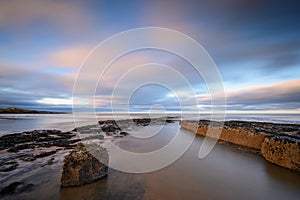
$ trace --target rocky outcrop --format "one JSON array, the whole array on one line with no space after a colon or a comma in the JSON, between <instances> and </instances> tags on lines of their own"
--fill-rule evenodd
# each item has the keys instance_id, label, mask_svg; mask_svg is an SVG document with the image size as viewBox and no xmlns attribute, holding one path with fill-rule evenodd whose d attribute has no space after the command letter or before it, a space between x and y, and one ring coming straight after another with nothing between
<instances>
[{"instance_id":1,"label":"rocky outcrop","mask_svg":"<svg viewBox=\"0 0 300 200\"><path fill-rule=\"evenodd\" d=\"M281 136L266 137L263 142L262 145L261 152L265 159L273 163L293 170L300 171L300 149L299 145L300 145L299 141L300 137L296 135L295 134L295 138L291 137Z\"/></svg>"},{"instance_id":2,"label":"rocky outcrop","mask_svg":"<svg viewBox=\"0 0 300 200\"><path fill-rule=\"evenodd\" d=\"M0 139L0 150L8 149L6 150L9 152L17 152L26 149L32 149L42 147L52 147L52 146L69 148L73 146L73 144L79 141L79 139L76 139L72 140L71 138L75 137L75 134L71 132L63 132L59 130L35 130L33 131L26 131L28 132L10 134L1 136Z\"/></svg>"},{"instance_id":3,"label":"rocky outcrop","mask_svg":"<svg viewBox=\"0 0 300 200\"><path fill-rule=\"evenodd\" d=\"M180 124L182 128L189 130L202 136L207 136L208 127L211 131L209 136L220 140L256 150L268 161L283 167L297 171L300 171L300 134L299 136L300 125L286 124L279 124L255 122L230 121L222 123L214 122L210 123L207 119L198 121L181 121ZM215 134L218 129L222 129L220 135Z\"/></svg>"},{"instance_id":4,"label":"rocky outcrop","mask_svg":"<svg viewBox=\"0 0 300 200\"><path fill-rule=\"evenodd\" d=\"M56 153L65 149L69 149L74 147L76 142L81 140L72 138L75 137L75 134L71 132L62 132L59 130L35 130L33 131L27 131L27 132L4 135L0 137L0 149L1 153L0 158L0 172L10 172L16 170L18 167L21 168L25 167L23 161L42 166L45 165L51 165ZM51 157L50 160L43 162L44 158L48 158ZM37 162L33 161L37 160Z\"/></svg>"},{"instance_id":5,"label":"rocky outcrop","mask_svg":"<svg viewBox=\"0 0 300 200\"><path fill-rule=\"evenodd\" d=\"M61 178L61 187L76 186L80 186L88 183L93 182L107 175L108 167L107 168L108 163L108 159L109 159L107 150L98 146L97 153L95 154L97 158L88 151L86 147L81 143L80 143L65 157L64 161L63 170Z\"/></svg>"},{"instance_id":6,"label":"rocky outcrop","mask_svg":"<svg viewBox=\"0 0 300 200\"><path fill-rule=\"evenodd\" d=\"M149 126L150 124L153 125L163 125L166 123L172 123L176 121L180 121L176 118L178 117L170 117L166 116L168 117L152 118L138 118L130 119L116 120L118 121L112 120L98 121L98 123L103 131L106 132L115 132L120 130L125 129L129 127L138 126Z\"/></svg>"},{"instance_id":7,"label":"rocky outcrop","mask_svg":"<svg viewBox=\"0 0 300 200\"><path fill-rule=\"evenodd\" d=\"M218 126L218 124L214 126L212 126L208 123L196 123L185 121L181 121L180 123L181 127L194 132L195 133L202 136L206 136L209 126L211 131L210 137L219 139L220 140L243 146L254 149L259 150L261 149L261 145L263 141L266 136L266 134L261 132L256 132L253 130L246 130L241 127L239 128L234 128L226 126L226 125L222 127ZM217 130L220 130L218 129L222 129L221 134L217 134Z\"/></svg>"}]
</instances>

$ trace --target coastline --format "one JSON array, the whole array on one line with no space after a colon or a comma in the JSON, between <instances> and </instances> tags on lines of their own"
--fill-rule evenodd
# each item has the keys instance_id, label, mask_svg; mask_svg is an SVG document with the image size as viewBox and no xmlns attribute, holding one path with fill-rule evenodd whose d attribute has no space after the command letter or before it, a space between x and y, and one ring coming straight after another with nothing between
<instances>
[{"instance_id":1,"label":"coastline","mask_svg":"<svg viewBox=\"0 0 300 200\"><path fill-rule=\"evenodd\" d=\"M206 120L201 120L199 121L180 121L181 127L185 129L193 132L201 136L207 136L207 131L209 127L211 131L210 137L218 139L222 141L248 148L253 150L264 157L268 161L274 164L296 171L300 172L300 125L296 124L279 124L259 122L230 121L224 122L224 125L217 122L212 122L213 125L210 125L210 122ZM214 131L222 129L221 135L217 135Z\"/></svg>"},{"instance_id":2,"label":"coastline","mask_svg":"<svg viewBox=\"0 0 300 200\"><path fill-rule=\"evenodd\" d=\"M46 196L65 194L66 192L78 190L78 188L59 189L59 183L65 158L70 151L74 149L76 143L80 141L77 134L78 130L84 137L81 138L81 142L96 140L101 143L105 143L105 140L114 140L129 145L128 141L132 141L129 130L129 137L123 137L127 135L123 131L127 132L127 128L138 130L143 130L143 128L151 127L152 123L147 119L136 120L136 123L128 124L128 120L120 120L120 124L125 126L120 131L113 120L99 121L99 124L79 127L71 131L65 132L54 130L39 130L7 135L0 137L0 141L3 141L3 138L12 138L6 142L7 146L1 150L1 165L2 169L1 176L1 192L0 196L8 199L13 196L29 198L37 194L43 194L46 188L53 188L52 191L57 191L53 194L47 194ZM120 178L128 176L113 170L109 170L108 175L108 180L114 179L116 175ZM181 128L186 129L182 126L197 127L199 126L192 121L180 121ZM83 188L88 188L97 185L105 185L107 180L102 181L98 181L90 186L83 186ZM114 194L116 189L114 183L109 190L109 195ZM238 129L243 132L241 127L237 123L235 127L226 127L226 129ZM283 169L284 173L295 173L294 171ZM119 190L123 191L126 186L118 185ZM164 125L158 119L154 124ZM248 153L238 150L237 154L246 154ZM180 128L176 121L176 125L170 121L171 125ZM252 135L256 135L252 130L248 130ZM288 125L283 125L282 128L288 128ZM132 128L136 125L138 129ZM180 134L188 134L187 130L186 132ZM248 124L250 122L241 122ZM255 157L260 157L258 156L251 155ZM105 196L106 194L100 194Z\"/></svg>"},{"instance_id":3,"label":"coastline","mask_svg":"<svg viewBox=\"0 0 300 200\"><path fill-rule=\"evenodd\" d=\"M7 107L9 108L0 108L0 114L67 114L67 112L61 112L45 111L31 110L19 108L11 107Z\"/></svg>"},{"instance_id":4,"label":"coastline","mask_svg":"<svg viewBox=\"0 0 300 200\"><path fill-rule=\"evenodd\" d=\"M26 194L32 192L39 193L46 188L40 184L47 182L45 186L56 187L50 182L57 183L62 175L67 155L71 152L81 143L85 144L96 143L105 146L106 141L112 141L119 139L128 135L127 129L133 130L155 124L173 123L172 119L163 118L151 119L142 118L140 119L133 119L132 123L128 120L119 120L118 124L113 120L109 120L99 121L98 124L81 126L69 131L64 132L56 129L46 130L36 130L17 133L7 134L0 136L0 198L8 198L16 195L21 198L27 198ZM54 176L49 177L42 174L46 171Z\"/></svg>"}]
</instances>

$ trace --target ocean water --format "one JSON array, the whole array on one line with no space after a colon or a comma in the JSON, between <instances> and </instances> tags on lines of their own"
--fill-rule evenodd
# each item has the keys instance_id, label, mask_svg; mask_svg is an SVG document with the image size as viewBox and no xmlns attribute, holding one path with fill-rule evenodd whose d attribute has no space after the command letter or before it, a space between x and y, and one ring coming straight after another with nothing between
<instances>
[{"instance_id":1,"label":"ocean water","mask_svg":"<svg viewBox=\"0 0 300 200\"><path fill-rule=\"evenodd\" d=\"M0 135L8 134L26 131L46 129L56 129L64 131L69 131L73 129L77 126L81 126L90 125L95 123L95 117L90 115L81 115L79 119L77 119L75 124L73 114L0 114ZM105 114L97 114L97 120L120 119L126 119L127 115L118 114L113 116L114 115L103 113ZM134 117L142 117L142 115L135 114Z\"/></svg>"},{"instance_id":2,"label":"ocean water","mask_svg":"<svg viewBox=\"0 0 300 200\"><path fill-rule=\"evenodd\" d=\"M0 135L15 133L19 132L35 130L42 129L58 129L64 131L70 131L76 127L73 116L72 114L0 114ZM276 115L272 114L273 115L227 115L226 120L256 121L264 122L283 123L287 123L300 124L300 115L286 115L280 114ZM113 115L109 113L97 113L97 120L118 119L126 119L129 115L125 114L115 114ZM76 122L77 126L89 125L94 123L94 116L86 115L82 115ZM138 114L130 114L131 118L150 117L148 114ZM193 119L197 120L199 116L193 115L187 115L188 119ZM200 119L210 119L210 115L200 115ZM181 116L178 114L168 114L168 116ZM161 114L156 116L162 116Z\"/></svg>"}]
</instances>

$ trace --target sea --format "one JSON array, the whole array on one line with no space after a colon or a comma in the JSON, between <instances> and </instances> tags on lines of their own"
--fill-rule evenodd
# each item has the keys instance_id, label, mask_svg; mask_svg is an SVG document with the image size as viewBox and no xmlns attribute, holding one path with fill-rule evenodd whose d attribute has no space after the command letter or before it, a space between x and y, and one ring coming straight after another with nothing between
<instances>
[{"instance_id":1,"label":"sea","mask_svg":"<svg viewBox=\"0 0 300 200\"><path fill-rule=\"evenodd\" d=\"M149 114L141 113L133 113L129 114L125 113L119 113L115 114L107 113L98 113L95 115L81 115L74 120L73 114L0 114L0 136L2 135L27 131L45 129L56 129L64 131L69 131L79 126L90 125L95 123L95 116L97 120L120 119L149 117ZM269 114L243 115L239 114L234 115L226 115L225 120L255 121L262 122L282 123L291 124L300 124L300 115L294 114ZM194 115L192 114L187 117L192 120L203 119L210 119L210 116L205 114L201 115ZM180 114L168 114L168 116L176 116L181 117ZM160 117L163 115L156 115Z\"/></svg>"}]
</instances>

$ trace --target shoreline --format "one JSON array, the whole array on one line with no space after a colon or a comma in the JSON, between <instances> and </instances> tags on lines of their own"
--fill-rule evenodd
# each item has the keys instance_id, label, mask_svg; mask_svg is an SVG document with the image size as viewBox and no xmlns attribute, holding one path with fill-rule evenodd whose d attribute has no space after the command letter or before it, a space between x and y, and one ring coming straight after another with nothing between
<instances>
[{"instance_id":1,"label":"shoreline","mask_svg":"<svg viewBox=\"0 0 300 200\"><path fill-rule=\"evenodd\" d=\"M194 133L201 136L207 136L207 131L209 127L211 131L209 137L240 146L251 149L263 156L266 160L272 163L288 169L300 172L300 124L282 124L258 122L232 121L227 121L223 123L217 122L211 122L206 120L194 121L184 120L180 122L181 127ZM221 135L217 135L214 131L222 129Z\"/></svg>"},{"instance_id":2,"label":"shoreline","mask_svg":"<svg viewBox=\"0 0 300 200\"><path fill-rule=\"evenodd\" d=\"M109 120L99 121L98 124L79 127L71 131L64 132L55 130L38 130L12 134L8 134L0 137L0 156L1 154L0 165L1 184L0 193L0 197L13 197L10 195L21 197L27 197L34 194L41 193L46 187L53 187L55 191L59 192L59 181L61 176L64 159L71 150L76 146L77 142L97 141L104 144L106 140L113 140L121 138L127 135L127 130L139 130L138 127L143 127L155 124L163 125L161 120L152 120L144 118L142 119L136 119L135 123L128 123L128 120L120 120L120 127L117 126L114 120ZM201 130L195 121L182 121L175 119L166 119L165 123L178 121L182 128L192 130ZM259 126L253 127L258 130L251 129L251 123L259 124L256 122L239 122L244 124L244 128L248 128L249 136L260 136L262 131ZM238 123L226 124L225 128L231 131L238 130L240 135L244 131ZM292 131L290 125L284 124L280 124L282 129ZM267 147L274 146L273 140L268 140L269 143ZM283 140L279 140L279 143L284 146L286 144L281 144ZM80 139L78 136L79 131L82 137ZM256 138L252 141L261 141ZM44 173L49 173L49 176L45 176ZM208 121L203 121L207 126ZM228 142L231 146L234 142ZM297 148L299 154L299 142ZM246 147L245 145L239 145L237 146ZM5 138L10 138L4 142ZM260 125L265 124L269 123L260 123ZM298 129L300 125L296 125ZM203 126L203 130L206 128Z\"/></svg>"},{"instance_id":3,"label":"shoreline","mask_svg":"<svg viewBox=\"0 0 300 200\"><path fill-rule=\"evenodd\" d=\"M61 112L47 111L31 110L19 108L13 107L10 107L6 108L0 108L0 114L69 114L66 112Z\"/></svg>"},{"instance_id":4,"label":"shoreline","mask_svg":"<svg viewBox=\"0 0 300 200\"><path fill-rule=\"evenodd\" d=\"M142 118L136 119L131 123L127 120L120 120L118 125L114 120L109 120L99 121L98 124L81 126L69 131L64 132L60 130L53 129L49 130L36 130L7 134L0 136L0 198L8 198L14 195L26 198L29 192L29 198L33 193L39 193L47 187L56 187L54 183L59 184L66 156L80 143L84 143L95 142L101 145L105 145L108 140L112 141L123 137L128 136L127 129L142 127L154 124L172 123L172 119L165 118L163 119L158 118L151 121L151 119ZM42 175L46 172L55 175L50 177ZM47 182L48 186L42 185Z\"/></svg>"}]
</instances>

